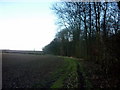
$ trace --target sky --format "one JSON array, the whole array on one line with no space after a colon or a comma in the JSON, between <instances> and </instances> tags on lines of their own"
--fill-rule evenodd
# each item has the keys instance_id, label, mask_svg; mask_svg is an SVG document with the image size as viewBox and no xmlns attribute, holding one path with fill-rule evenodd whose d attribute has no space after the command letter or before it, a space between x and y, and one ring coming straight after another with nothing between
<instances>
[{"instance_id":1,"label":"sky","mask_svg":"<svg viewBox=\"0 0 120 90\"><path fill-rule=\"evenodd\" d=\"M56 32L57 27L55 24L55 16L50 8L53 3L53 2L44 1L32 0L0 0L0 49L20 50L42 50L42 48L48 44L54 39Z\"/></svg>"}]
</instances>

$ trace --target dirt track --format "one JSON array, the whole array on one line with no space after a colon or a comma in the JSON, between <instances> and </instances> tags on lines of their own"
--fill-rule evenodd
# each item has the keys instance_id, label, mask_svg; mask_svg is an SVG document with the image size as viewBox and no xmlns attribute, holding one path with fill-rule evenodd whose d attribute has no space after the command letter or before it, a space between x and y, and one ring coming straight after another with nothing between
<instances>
[{"instance_id":1,"label":"dirt track","mask_svg":"<svg viewBox=\"0 0 120 90\"><path fill-rule=\"evenodd\" d=\"M3 57L2 60L2 88L28 88L39 87L37 86L42 87L49 87L52 82L53 82L52 79L52 73L56 71L58 69L56 68L60 66L64 63L63 62L62 58L54 57L56 56L44 55L34 55L28 54L8 53L4 53L2 57Z\"/></svg>"}]
</instances>

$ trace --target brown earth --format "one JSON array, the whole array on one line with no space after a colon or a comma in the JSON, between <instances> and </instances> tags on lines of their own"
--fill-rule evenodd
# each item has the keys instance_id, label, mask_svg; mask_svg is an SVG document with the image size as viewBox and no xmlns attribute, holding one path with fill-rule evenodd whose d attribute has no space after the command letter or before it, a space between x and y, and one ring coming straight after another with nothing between
<instances>
[{"instance_id":1,"label":"brown earth","mask_svg":"<svg viewBox=\"0 0 120 90\"><path fill-rule=\"evenodd\" d=\"M60 68L63 64L63 60L62 58L50 55L35 55L27 54L11 53L3 53L2 56L2 88L31 88L36 87L34 88L39 87L50 87L50 86L54 80L52 80L52 73L56 71L59 66Z\"/></svg>"}]
</instances>

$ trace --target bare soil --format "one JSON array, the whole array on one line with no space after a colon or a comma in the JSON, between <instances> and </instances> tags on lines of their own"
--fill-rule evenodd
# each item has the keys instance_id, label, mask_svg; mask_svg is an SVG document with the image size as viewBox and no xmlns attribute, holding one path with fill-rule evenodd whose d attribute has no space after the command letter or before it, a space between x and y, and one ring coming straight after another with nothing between
<instances>
[{"instance_id":1,"label":"bare soil","mask_svg":"<svg viewBox=\"0 0 120 90\"><path fill-rule=\"evenodd\" d=\"M42 87L42 88L46 87L50 87L50 83L51 84L55 81L53 80L52 79L52 73L56 71L58 67L61 67L59 66L63 65L63 60L62 58L50 55L35 55L27 54L11 53L3 53L2 58L2 88L25 88Z\"/></svg>"}]
</instances>

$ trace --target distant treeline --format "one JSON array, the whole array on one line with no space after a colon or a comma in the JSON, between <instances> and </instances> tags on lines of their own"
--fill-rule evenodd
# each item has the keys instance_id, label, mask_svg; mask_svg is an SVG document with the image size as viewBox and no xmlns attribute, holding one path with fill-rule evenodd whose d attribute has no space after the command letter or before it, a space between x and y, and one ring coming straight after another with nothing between
<instances>
[{"instance_id":1,"label":"distant treeline","mask_svg":"<svg viewBox=\"0 0 120 90\"><path fill-rule=\"evenodd\" d=\"M39 54L40 55L44 53L41 51L29 51L25 50L27 51L21 50L2 50L2 53L13 53L26 54Z\"/></svg>"},{"instance_id":2,"label":"distant treeline","mask_svg":"<svg viewBox=\"0 0 120 90\"><path fill-rule=\"evenodd\" d=\"M58 2L60 3L55 3L52 8L57 17L57 23L59 26L59 28L61 28L56 35L55 39L49 44L43 48L43 51L46 53L54 54L56 55L71 56L79 58L82 58L86 60L90 60L95 62L101 64L105 70L105 72L107 72L111 70L113 68L119 72L120 68L119 66L120 64L120 8L120 3L116 2Z\"/></svg>"}]
</instances>

